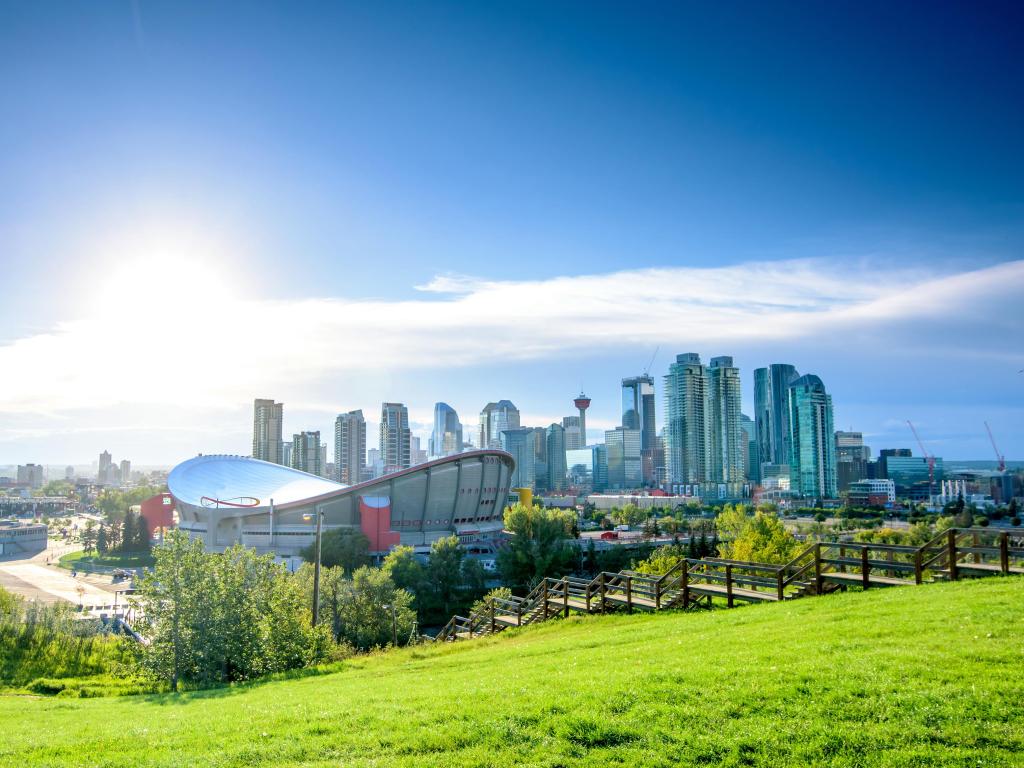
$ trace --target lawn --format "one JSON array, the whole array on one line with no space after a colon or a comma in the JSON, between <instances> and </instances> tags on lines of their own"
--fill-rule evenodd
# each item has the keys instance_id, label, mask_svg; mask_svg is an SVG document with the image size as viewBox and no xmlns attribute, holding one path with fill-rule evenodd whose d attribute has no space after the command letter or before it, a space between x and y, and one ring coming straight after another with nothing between
<instances>
[{"instance_id":1,"label":"lawn","mask_svg":"<svg viewBox=\"0 0 1024 768\"><path fill-rule=\"evenodd\" d=\"M991 578L984 581L881 590L703 613L576 618L466 643L422 647L350 660L337 672L206 692L99 699L0 697L0 764L15 766L341 766L736 766L1024 766L1024 578Z\"/></svg>"},{"instance_id":2,"label":"lawn","mask_svg":"<svg viewBox=\"0 0 1024 768\"><path fill-rule=\"evenodd\" d=\"M148 552L130 552L126 553L110 552L102 555L96 554L86 555L84 551L79 550L61 556L58 562L59 566L70 570L87 566L100 566L114 568L118 567L131 569L154 566L154 556Z\"/></svg>"}]
</instances>

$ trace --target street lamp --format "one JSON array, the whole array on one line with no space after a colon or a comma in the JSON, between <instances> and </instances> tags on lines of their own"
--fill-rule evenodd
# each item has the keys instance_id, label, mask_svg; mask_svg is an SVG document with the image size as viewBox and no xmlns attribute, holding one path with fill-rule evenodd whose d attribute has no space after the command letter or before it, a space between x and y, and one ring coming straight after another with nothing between
<instances>
[{"instance_id":1,"label":"street lamp","mask_svg":"<svg viewBox=\"0 0 1024 768\"><path fill-rule=\"evenodd\" d=\"M323 512L321 508L315 505L313 514L316 515L317 522L316 526L315 543L314 580L313 591L312 624L314 627L318 624L319 618L319 604L320 582L321 558L321 539ZM311 516L308 514L303 514L303 520L309 520Z\"/></svg>"}]
</instances>

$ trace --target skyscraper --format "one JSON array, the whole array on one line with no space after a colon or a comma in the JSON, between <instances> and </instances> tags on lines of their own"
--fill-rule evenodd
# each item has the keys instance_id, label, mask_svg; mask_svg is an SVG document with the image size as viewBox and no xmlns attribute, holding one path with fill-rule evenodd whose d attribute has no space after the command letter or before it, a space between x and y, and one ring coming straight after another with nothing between
<instances>
[{"instance_id":1,"label":"skyscraper","mask_svg":"<svg viewBox=\"0 0 1024 768\"><path fill-rule=\"evenodd\" d=\"M335 422L335 478L338 482L351 485L361 482L364 476L366 465L366 423L361 409L338 415Z\"/></svg>"},{"instance_id":2,"label":"skyscraper","mask_svg":"<svg viewBox=\"0 0 1024 768\"><path fill-rule=\"evenodd\" d=\"M704 482L707 475L707 432L706 415L707 381L706 372L697 353L677 354L676 362L670 365L669 372L665 378L665 393L667 418L665 431L668 477L669 482L690 484Z\"/></svg>"},{"instance_id":3,"label":"skyscraper","mask_svg":"<svg viewBox=\"0 0 1024 768\"><path fill-rule=\"evenodd\" d=\"M408 410L404 404L384 402L382 406L380 428L380 450L385 472L389 473L410 467L411 435L408 418Z\"/></svg>"},{"instance_id":4,"label":"skyscraper","mask_svg":"<svg viewBox=\"0 0 1024 768\"><path fill-rule=\"evenodd\" d=\"M708 448L709 460L707 482L729 485L730 494L738 493L744 480L746 445L742 438L740 423L741 411L741 395L739 369L733 365L733 358L729 356L712 357L707 373L707 404L706 417L708 433Z\"/></svg>"},{"instance_id":5,"label":"skyscraper","mask_svg":"<svg viewBox=\"0 0 1024 768\"><path fill-rule=\"evenodd\" d=\"M589 407L592 400L581 391L579 395L574 399L574 404L578 410L579 418L579 424L583 443L585 446L587 442L586 421L586 411Z\"/></svg>"},{"instance_id":6,"label":"skyscraper","mask_svg":"<svg viewBox=\"0 0 1024 768\"><path fill-rule=\"evenodd\" d=\"M291 457L291 467L318 476L322 474L321 456L320 431L304 431L293 435Z\"/></svg>"},{"instance_id":7,"label":"skyscraper","mask_svg":"<svg viewBox=\"0 0 1024 768\"><path fill-rule=\"evenodd\" d=\"M111 454L105 450L99 456L97 479L98 483L102 485L108 484L112 482L112 461Z\"/></svg>"},{"instance_id":8,"label":"skyscraper","mask_svg":"<svg viewBox=\"0 0 1024 768\"><path fill-rule=\"evenodd\" d=\"M744 414L741 414L740 419L741 438L745 448L745 475L747 480L753 483L760 483L760 466L757 442L756 427L754 421Z\"/></svg>"},{"instance_id":9,"label":"skyscraper","mask_svg":"<svg viewBox=\"0 0 1024 768\"><path fill-rule=\"evenodd\" d=\"M656 426L654 378L645 374L644 375L622 379L622 426L628 429L636 429L641 431L641 450L656 448L657 439Z\"/></svg>"},{"instance_id":10,"label":"skyscraper","mask_svg":"<svg viewBox=\"0 0 1024 768\"><path fill-rule=\"evenodd\" d=\"M433 457L442 457L452 455L461 451L463 442L462 427L456 411L446 403L440 402L435 404L433 426L429 447L429 454Z\"/></svg>"},{"instance_id":11,"label":"skyscraper","mask_svg":"<svg viewBox=\"0 0 1024 768\"><path fill-rule=\"evenodd\" d=\"M642 484L641 445L641 430L620 427L605 432L605 443L607 454L607 484L609 488L620 489L630 489L637 488Z\"/></svg>"},{"instance_id":12,"label":"skyscraper","mask_svg":"<svg viewBox=\"0 0 1024 768\"><path fill-rule=\"evenodd\" d=\"M757 434L759 463L788 466L792 450L790 444L791 430L790 425L789 386L800 376L794 366L787 364L773 364L767 368L759 368L754 371L755 397L755 423Z\"/></svg>"},{"instance_id":13,"label":"skyscraper","mask_svg":"<svg viewBox=\"0 0 1024 768\"><path fill-rule=\"evenodd\" d=\"M277 403L269 399L255 399L254 405L253 458L280 464L284 463L283 450L283 403Z\"/></svg>"},{"instance_id":14,"label":"skyscraper","mask_svg":"<svg viewBox=\"0 0 1024 768\"><path fill-rule=\"evenodd\" d=\"M579 416L565 416L562 420L562 427L565 433L566 450L578 450L586 447L586 442L582 433Z\"/></svg>"},{"instance_id":15,"label":"skyscraper","mask_svg":"<svg viewBox=\"0 0 1024 768\"><path fill-rule=\"evenodd\" d=\"M512 455L515 461L515 468L511 481L511 488L528 488L532 490L535 486L535 443L534 430L530 428L513 428L504 430L500 434L500 449Z\"/></svg>"},{"instance_id":16,"label":"skyscraper","mask_svg":"<svg viewBox=\"0 0 1024 768\"><path fill-rule=\"evenodd\" d=\"M851 484L867 478L867 468L870 457L870 448L863 443L863 436L861 432L843 431L836 431L835 436L837 488L840 492L848 490Z\"/></svg>"},{"instance_id":17,"label":"skyscraper","mask_svg":"<svg viewBox=\"0 0 1024 768\"><path fill-rule=\"evenodd\" d=\"M510 400L502 400L501 401L488 403L480 413L479 448L501 448L502 444L501 433L506 430L520 428L520 412Z\"/></svg>"},{"instance_id":18,"label":"skyscraper","mask_svg":"<svg viewBox=\"0 0 1024 768\"><path fill-rule=\"evenodd\" d=\"M836 466L832 401L819 377L809 374L797 378L789 387L789 414L791 434L790 479L790 488L797 495L816 499L835 498L837 493Z\"/></svg>"},{"instance_id":19,"label":"skyscraper","mask_svg":"<svg viewBox=\"0 0 1024 768\"><path fill-rule=\"evenodd\" d=\"M122 483L128 483L131 478L131 464L130 460L125 459L120 462L119 467L120 478Z\"/></svg>"},{"instance_id":20,"label":"skyscraper","mask_svg":"<svg viewBox=\"0 0 1024 768\"><path fill-rule=\"evenodd\" d=\"M566 446L566 431L561 425L552 423L546 430L547 484L548 491L564 491L567 485Z\"/></svg>"}]
</instances>

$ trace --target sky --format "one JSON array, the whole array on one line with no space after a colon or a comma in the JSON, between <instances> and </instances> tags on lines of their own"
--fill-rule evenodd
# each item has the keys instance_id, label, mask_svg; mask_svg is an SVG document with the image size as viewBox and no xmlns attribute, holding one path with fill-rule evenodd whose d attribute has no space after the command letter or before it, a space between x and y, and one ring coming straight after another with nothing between
<instances>
[{"instance_id":1,"label":"sky","mask_svg":"<svg viewBox=\"0 0 1024 768\"><path fill-rule=\"evenodd\" d=\"M520 407L525 425L544 426L573 412L571 401L582 388L593 400L587 419L592 443L621 421L619 380L650 370L664 411L661 380L676 354L731 355L742 371L744 410L752 413L753 369L779 361L820 376L833 397L836 428L861 430L871 448L917 447L906 422L913 421L930 452L949 459L993 458L985 421L1008 459L1024 459L1024 143L1024 10L1014 3L473 3L18 2L0 3L0 463L87 464L105 449L138 465L173 464L197 453L250 453L253 398L284 401L286 434L317 428L327 440L337 413L362 407L373 430L383 400L407 403L415 434L427 439L434 402L449 402L473 436L482 406L505 397Z\"/></svg>"}]
</instances>

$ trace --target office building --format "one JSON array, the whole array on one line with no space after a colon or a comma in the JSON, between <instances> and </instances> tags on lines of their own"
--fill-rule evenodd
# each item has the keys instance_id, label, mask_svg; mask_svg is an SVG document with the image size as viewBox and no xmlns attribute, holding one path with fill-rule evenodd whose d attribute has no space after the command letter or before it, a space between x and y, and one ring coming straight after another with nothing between
<instances>
[{"instance_id":1,"label":"office building","mask_svg":"<svg viewBox=\"0 0 1024 768\"><path fill-rule=\"evenodd\" d=\"M740 418L741 441L746 447L744 454L744 471L746 479L752 483L759 484L761 477L757 440L756 423L748 416L741 413Z\"/></svg>"},{"instance_id":2,"label":"office building","mask_svg":"<svg viewBox=\"0 0 1024 768\"><path fill-rule=\"evenodd\" d=\"M502 400L501 401L488 403L481 412L479 430L479 449L501 449L501 433L506 430L520 428L520 412L510 400Z\"/></svg>"},{"instance_id":3,"label":"office building","mask_svg":"<svg viewBox=\"0 0 1024 768\"><path fill-rule=\"evenodd\" d=\"M29 464L17 466L16 475L18 485L26 486L32 489L36 489L42 487L45 481L44 476L43 466L33 463L27 463Z\"/></svg>"},{"instance_id":4,"label":"office building","mask_svg":"<svg viewBox=\"0 0 1024 768\"><path fill-rule=\"evenodd\" d=\"M595 492L601 492L607 489L608 485L608 455L607 446L603 443L592 446L593 460L592 459L593 488Z\"/></svg>"},{"instance_id":5,"label":"office building","mask_svg":"<svg viewBox=\"0 0 1024 768\"><path fill-rule=\"evenodd\" d=\"M886 478L894 483L895 492L898 497L916 500L928 500L933 490L940 488L945 477L943 458L933 457L934 464L931 470L929 466L929 458L921 456L901 455L886 455L885 461Z\"/></svg>"},{"instance_id":6,"label":"office building","mask_svg":"<svg viewBox=\"0 0 1024 768\"><path fill-rule=\"evenodd\" d=\"M380 457L383 464L383 470L385 474L394 472L407 468L411 465L411 435L408 418L408 410L404 404L384 402L382 406L379 436Z\"/></svg>"},{"instance_id":7,"label":"office building","mask_svg":"<svg viewBox=\"0 0 1024 768\"><path fill-rule=\"evenodd\" d=\"M533 428L514 428L504 430L500 433L501 449L510 455L514 461L514 469L511 481L511 488L528 488L532 490L535 488L536 446L536 440Z\"/></svg>"},{"instance_id":8,"label":"office building","mask_svg":"<svg viewBox=\"0 0 1024 768\"><path fill-rule=\"evenodd\" d=\"M707 425L706 421L707 377L699 355L695 353L678 354L675 362L670 365L669 372L665 377L666 420L665 437L666 462L669 482L685 484L703 483L707 476Z\"/></svg>"},{"instance_id":9,"label":"office building","mask_svg":"<svg viewBox=\"0 0 1024 768\"><path fill-rule=\"evenodd\" d=\"M335 422L334 445L334 457L335 475L333 479L340 483L352 485L363 481L366 465L366 424L362 411L359 409L338 415Z\"/></svg>"},{"instance_id":10,"label":"office building","mask_svg":"<svg viewBox=\"0 0 1024 768\"><path fill-rule=\"evenodd\" d=\"M593 490L594 471L594 448L568 449L565 454L568 480L568 484L573 488L583 492Z\"/></svg>"},{"instance_id":11,"label":"office building","mask_svg":"<svg viewBox=\"0 0 1024 768\"><path fill-rule=\"evenodd\" d=\"M433 457L440 457L452 455L459 452L463 449L463 430L456 411L446 403L438 402L434 406L433 427L429 444L429 454Z\"/></svg>"},{"instance_id":12,"label":"office building","mask_svg":"<svg viewBox=\"0 0 1024 768\"><path fill-rule=\"evenodd\" d=\"M798 378L789 387L789 412L791 456L789 461L790 473L790 489L795 495L815 499L829 499L837 497L836 467L832 401L819 377L810 373Z\"/></svg>"},{"instance_id":13,"label":"office building","mask_svg":"<svg viewBox=\"0 0 1024 768\"><path fill-rule=\"evenodd\" d=\"M607 471L607 487L613 489L638 489L643 483L641 459L641 429L629 429L620 426L605 432L605 440Z\"/></svg>"},{"instance_id":14,"label":"office building","mask_svg":"<svg viewBox=\"0 0 1024 768\"><path fill-rule=\"evenodd\" d=\"M848 490L848 500L851 505L860 507L879 506L885 506L895 502L896 497L894 484L892 480L884 479L862 479L851 483Z\"/></svg>"},{"instance_id":15,"label":"office building","mask_svg":"<svg viewBox=\"0 0 1024 768\"><path fill-rule=\"evenodd\" d=\"M120 462L119 467L119 472L121 483L129 483L131 479L131 461L126 459Z\"/></svg>"},{"instance_id":16,"label":"office building","mask_svg":"<svg viewBox=\"0 0 1024 768\"><path fill-rule=\"evenodd\" d=\"M320 431L304 431L293 436L291 455L291 467L300 471L319 476L322 474L322 459Z\"/></svg>"},{"instance_id":17,"label":"office building","mask_svg":"<svg viewBox=\"0 0 1024 768\"><path fill-rule=\"evenodd\" d=\"M283 403L276 403L270 399L255 399L254 405L253 458L280 464L285 462L283 447Z\"/></svg>"},{"instance_id":18,"label":"office building","mask_svg":"<svg viewBox=\"0 0 1024 768\"><path fill-rule=\"evenodd\" d=\"M547 490L554 492L561 492L566 490L567 482L566 450L566 435L565 430L561 425L552 423L547 429L545 437L546 453Z\"/></svg>"},{"instance_id":19,"label":"office building","mask_svg":"<svg viewBox=\"0 0 1024 768\"><path fill-rule=\"evenodd\" d=\"M581 429L579 415L575 416L565 416L562 420L562 427L565 433L566 450L578 450L586 447L586 441Z\"/></svg>"},{"instance_id":20,"label":"office building","mask_svg":"<svg viewBox=\"0 0 1024 768\"><path fill-rule=\"evenodd\" d=\"M421 448L421 439L417 436L410 436L410 465L416 465L424 463L428 460L427 451Z\"/></svg>"},{"instance_id":21,"label":"office building","mask_svg":"<svg viewBox=\"0 0 1024 768\"><path fill-rule=\"evenodd\" d=\"M113 464L111 454L105 450L99 456L97 479L98 484L103 485L112 484L114 480L113 475Z\"/></svg>"},{"instance_id":22,"label":"office building","mask_svg":"<svg viewBox=\"0 0 1024 768\"><path fill-rule=\"evenodd\" d=\"M708 394L706 412L708 451L707 482L726 485L728 495L733 496L740 494L743 485L747 446L742 437L740 422L741 414L741 397L739 369L733 365L733 358L729 356L720 356L711 359L706 376Z\"/></svg>"},{"instance_id":23,"label":"office building","mask_svg":"<svg viewBox=\"0 0 1024 768\"><path fill-rule=\"evenodd\" d=\"M837 489L841 493L850 489L851 484L868 478L868 462L870 458L870 448L864 445L862 433L849 431L836 431L835 436L837 471Z\"/></svg>"}]
</instances>

